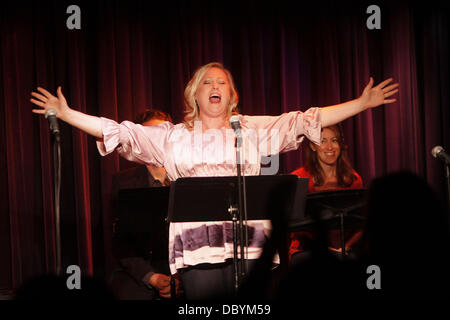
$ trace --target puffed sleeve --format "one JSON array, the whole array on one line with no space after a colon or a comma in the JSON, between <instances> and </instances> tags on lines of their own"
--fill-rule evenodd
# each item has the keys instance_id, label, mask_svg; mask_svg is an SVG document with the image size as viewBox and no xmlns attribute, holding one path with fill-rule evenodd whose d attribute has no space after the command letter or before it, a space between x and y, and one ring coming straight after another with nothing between
<instances>
[{"instance_id":1,"label":"puffed sleeve","mask_svg":"<svg viewBox=\"0 0 450 320\"><path fill-rule=\"evenodd\" d=\"M144 126L128 121L122 122L119 124L111 119L101 118L101 123L103 139L97 141L97 147L101 155L104 156L116 150L122 156L128 160L144 164L152 164L158 166L164 166L165 150L168 132L173 125L169 122L165 122L159 125L151 126Z\"/></svg>"},{"instance_id":2,"label":"puffed sleeve","mask_svg":"<svg viewBox=\"0 0 450 320\"><path fill-rule=\"evenodd\" d=\"M242 126L255 131L258 138L258 148L261 155L268 155L280 153L297 149L305 136L314 143L320 144L321 140L321 129L320 108L311 108L304 112L296 111L285 113L279 116L244 116L242 119Z\"/></svg>"}]
</instances>

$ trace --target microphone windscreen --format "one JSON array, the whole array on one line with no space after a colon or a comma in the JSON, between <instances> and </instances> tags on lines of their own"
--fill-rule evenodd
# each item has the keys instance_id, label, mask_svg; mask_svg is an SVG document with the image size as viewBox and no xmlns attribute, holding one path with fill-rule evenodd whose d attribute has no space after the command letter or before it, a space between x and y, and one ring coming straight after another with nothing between
<instances>
[{"instance_id":1,"label":"microphone windscreen","mask_svg":"<svg viewBox=\"0 0 450 320\"><path fill-rule=\"evenodd\" d=\"M439 153L443 151L443 147L439 146L435 146L432 150L431 152L433 156L433 157L437 158Z\"/></svg>"},{"instance_id":2,"label":"microphone windscreen","mask_svg":"<svg viewBox=\"0 0 450 320\"><path fill-rule=\"evenodd\" d=\"M57 113L55 109L47 109L45 113L45 118L48 118L50 116L56 116L57 114Z\"/></svg>"},{"instance_id":3,"label":"microphone windscreen","mask_svg":"<svg viewBox=\"0 0 450 320\"><path fill-rule=\"evenodd\" d=\"M240 122L240 116L238 115L235 115L231 116L229 121L231 125L236 124L240 124L241 120Z\"/></svg>"}]
</instances>

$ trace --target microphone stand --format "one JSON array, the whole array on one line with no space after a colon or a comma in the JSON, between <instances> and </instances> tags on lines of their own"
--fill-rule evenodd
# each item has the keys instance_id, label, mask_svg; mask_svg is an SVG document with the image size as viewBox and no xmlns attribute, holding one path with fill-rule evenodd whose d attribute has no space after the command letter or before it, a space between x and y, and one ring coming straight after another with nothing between
<instances>
[{"instance_id":1,"label":"microphone stand","mask_svg":"<svg viewBox=\"0 0 450 320\"><path fill-rule=\"evenodd\" d=\"M447 185L447 208L449 215L450 213L450 163L446 161L445 164L446 179Z\"/></svg>"},{"instance_id":2,"label":"microphone stand","mask_svg":"<svg viewBox=\"0 0 450 320\"><path fill-rule=\"evenodd\" d=\"M230 197L228 212L232 215L233 248L233 265L234 287L234 291L237 296L238 293L240 279L239 277L238 248L238 227L241 232L242 221L242 217L241 212L242 212L241 181L241 176L240 157L242 137L236 135L235 145L236 151L237 178L238 180L238 207L235 207ZM240 241L241 257L242 259L242 241ZM237 222L239 218L240 223L239 228ZM243 233L239 232L241 236L242 240L242 234ZM241 265L241 271L242 269L242 263Z\"/></svg>"},{"instance_id":3,"label":"microphone stand","mask_svg":"<svg viewBox=\"0 0 450 320\"><path fill-rule=\"evenodd\" d=\"M237 134L236 139L236 158L237 168L238 190L239 212L239 223L240 245L240 253L241 257L240 262L240 273L241 279L245 276L248 268L247 257L246 259L247 253L243 250L248 248L248 238L247 219L246 200L245 175L242 175L241 171L242 147L242 136ZM245 242L244 239L244 229L245 231Z\"/></svg>"},{"instance_id":4,"label":"microphone stand","mask_svg":"<svg viewBox=\"0 0 450 320\"><path fill-rule=\"evenodd\" d=\"M52 132L53 142L53 165L54 197L55 221L56 260L56 272L57 276L61 276L61 245L60 222L60 203L61 181L61 153L60 136L59 132Z\"/></svg>"},{"instance_id":5,"label":"microphone stand","mask_svg":"<svg viewBox=\"0 0 450 320\"><path fill-rule=\"evenodd\" d=\"M237 246L238 248L237 239L237 222L238 218L237 215L238 209L231 204L231 201L228 210L232 217L233 242L233 266L234 286L235 294L237 295L239 287L239 278L238 257L238 251Z\"/></svg>"},{"instance_id":6,"label":"microphone stand","mask_svg":"<svg viewBox=\"0 0 450 320\"><path fill-rule=\"evenodd\" d=\"M440 146L435 146L432 150L431 152L434 158L435 158L439 159L443 161L445 166L445 174L447 186L447 212L450 216L450 157L449 155L445 153L444 149Z\"/></svg>"}]
</instances>

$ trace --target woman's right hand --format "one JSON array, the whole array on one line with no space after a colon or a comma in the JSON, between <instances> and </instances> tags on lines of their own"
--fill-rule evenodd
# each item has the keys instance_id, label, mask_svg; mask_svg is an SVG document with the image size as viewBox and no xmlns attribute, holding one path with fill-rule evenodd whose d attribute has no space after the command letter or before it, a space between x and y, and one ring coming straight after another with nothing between
<instances>
[{"instance_id":1,"label":"woman's right hand","mask_svg":"<svg viewBox=\"0 0 450 320\"><path fill-rule=\"evenodd\" d=\"M45 89L38 87L36 92L32 92L31 94L34 98L29 99L32 103L40 107L42 109L33 109L32 112L38 114L44 114L49 109L54 109L58 118L75 127L93 136L101 139L103 136L101 123L101 119L98 117L89 115L70 108L69 107L60 87L57 88L57 97L53 95Z\"/></svg>"},{"instance_id":2,"label":"woman's right hand","mask_svg":"<svg viewBox=\"0 0 450 320\"><path fill-rule=\"evenodd\" d=\"M32 109L32 113L43 114L49 109L54 109L57 113L56 117L60 118L70 109L64 96L62 92L60 85L57 89L57 97L53 95L45 89L38 87L37 90L39 92L32 92L31 95L37 99L31 98L30 100L32 103L42 108L43 109Z\"/></svg>"}]
</instances>

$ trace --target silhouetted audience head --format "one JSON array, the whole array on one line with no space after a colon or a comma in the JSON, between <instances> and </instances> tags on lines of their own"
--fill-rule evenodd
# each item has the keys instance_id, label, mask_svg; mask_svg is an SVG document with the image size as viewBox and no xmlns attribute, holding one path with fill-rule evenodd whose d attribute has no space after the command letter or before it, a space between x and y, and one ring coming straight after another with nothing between
<instances>
[{"instance_id":1,"label":"silhouetted audience head","mask_svg":"<svg viewBox=\"0 0 450 320\"><path fill-rule=\"evenodd\" d=\"M404 297L425 297L442 294L441 288L447 290L448 282L449 232L448 217L439 198L424 180L413 173L402 171L385 176L374 180L369 189L367 207L367 221L362 241L366 249L362 256L369 262L380 266L382 278L382 290L378 292L381 296Z\"/></svg>"}]
</instances>

